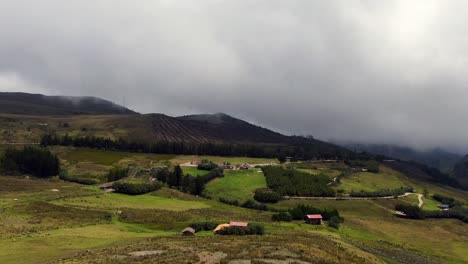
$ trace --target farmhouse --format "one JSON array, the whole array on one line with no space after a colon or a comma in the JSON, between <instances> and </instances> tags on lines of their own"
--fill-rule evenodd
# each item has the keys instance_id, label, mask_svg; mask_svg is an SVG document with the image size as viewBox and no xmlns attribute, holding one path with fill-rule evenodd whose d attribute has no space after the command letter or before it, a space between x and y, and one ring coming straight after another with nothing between
<instances>
[{"instance_id":1,"label":"farmhouse","mask_svg":"<svg viewBox=\"0 0 468 264\"><path fill-rule=\"evenodd\" d=\"M194 236L195 234L195 229L191 228L192 227L188 227L184 229L183 229L181 233L182 233L182 236Z\"/></svg>"},{"instance_id":2,"label":"farmhouse","mask_svg":"<svg viewBox=\"0 0 468 264\"><path fill-rule=\"evenodd\" d=\"M229 224L229 226L234 227L241 227L245 228L249 225L248 224L247 222L239 222L231 221Z\"/></svg>"},{"instance_id":3,"label":"farmhouse","mask_svg":"<svg viewBox=\"0 0 468 264\"><path fill-rule=\"evenodd\" d=\"M305 219L306 223L316 225L321 225L323 217L319 214L309 214L311 215L306 215Z\"/></svg>"}]
</instances>

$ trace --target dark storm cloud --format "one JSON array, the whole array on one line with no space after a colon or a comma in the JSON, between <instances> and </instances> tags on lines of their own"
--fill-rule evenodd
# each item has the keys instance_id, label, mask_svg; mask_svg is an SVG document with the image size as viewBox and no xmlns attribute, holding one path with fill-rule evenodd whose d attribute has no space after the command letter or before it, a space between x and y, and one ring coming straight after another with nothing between
<instances>
[{"instance_id":1,"label":"dark storm cloud","mask_svg":"<svg viewBox=\"0 0 468 264\"><path fill-rule=\"evenodd\" d=\"M468 113L467 63L468 21L463 14L468 7L467 1L308 1L142 1L49 1L0 1L0 90L17 90L50 94L98 96L122 103L140 112L161 112L174 115L193 113L225 112L286 133L311 134L318 138L407 144L418 147L445 147L468 151L468 123L464 122Z\"/></svg>"}]
</instances>

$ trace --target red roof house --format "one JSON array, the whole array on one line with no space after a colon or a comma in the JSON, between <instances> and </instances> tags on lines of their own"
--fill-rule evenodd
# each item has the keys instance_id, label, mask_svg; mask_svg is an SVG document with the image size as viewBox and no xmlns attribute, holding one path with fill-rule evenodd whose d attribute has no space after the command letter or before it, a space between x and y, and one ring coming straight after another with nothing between
<instances>
[{"instance_id":1,"label":"red roof house","mask_svg":"<svg viewBox=\"0 0 468 264\"><path fill-rule=\"evenodd\" d=\"M319 214L309 214L311 215L306 215L306 220L305 218L306 223L318 225L322 224L323 217Z\"/></svg>"},{"instance_id":2,"label":"red roof house","mask_svg":"<svg viewBox=\"0 0 468 264\"><path fill-rule=\"evenodd\" d=\"M248 223L244 222L239 222L231 221L229 224L229 226L234 227L232 226L237 227L247 227L248 225Z\"/></svg>"}]
</instances>

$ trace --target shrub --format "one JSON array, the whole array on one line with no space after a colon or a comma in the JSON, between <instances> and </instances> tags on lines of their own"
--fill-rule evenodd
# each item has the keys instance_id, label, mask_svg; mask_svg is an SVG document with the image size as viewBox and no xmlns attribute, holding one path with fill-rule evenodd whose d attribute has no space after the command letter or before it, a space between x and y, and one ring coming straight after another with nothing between
<instances>
[{"instance_id":1,"label":"shrub","mask_svg":"<svg viewBox=\"0 0 468 264\"><path fill-rule=\"evenodd\" d=\"M260 202L269 203L275 203L281 200L282 198L283 197L279 194L267 188L260 188L255 190L254 199Z\"/></svg>"},{"instance_id":2,"label":"shrub","mask_svg":"<svg viewBox=\"0 0 468 264\"><path fill-rule=\"evenodd\" d=\"M123 182L115 182L113 185L113 189L115 189L115 192L132 195L135 195L147 193L158 190L162 187L161 183L157 181L149 183L132 183L121 181Z\"/></svg>"},{"instance_id":3,"label":"shrub","mask_svg":"<svg viewBox=\"0 0 468 264\"><path fill-rule=\"evenodd\" d=\"M331 227L337 229L339 229L340 225L342 221L342 218L341 218L337 216L332 216L329 220L328 224L330 228Z\"/></svg>"},{"instance_id":4,"label":"shrub","mask_svg":"<svg viewBox=\"0 0 468 264\"><path fill-rule=\"evenodd\" d=\"M232 226L230 227L226 227L221 230L217 232L217 234L224 235L262 235L265 233L264 229L264 225L259 223L252 223L247 226L247 228L241 227Z\"/></svg>"},{"instance_id":5,"label":"shrub","mask_svg":"<svg viewBox=\"0 0 468 264\"><path fill-rule=\"evenodd\" d=\"M254 201L249 199L242 204L241 203L241 207L252 209L264 211L268 211L269 209L267 205L260 203Z\"/></svg>"},{"instance_id":6,"label":"shrub","mask_svg":"<svg viewBox=\"0 0 468 264\"><path fill-rule=\"evenodd\" d=\"M272 220L275 221L280 221L289 222L293 220L293 219L292 215L288 212L280 212L272 215Z\"/></svg>"},{"instance_id":7,"label":"shrub","mask_svg":"<svg viewBox=\"0 0 468 264\"><path fill-rule=\"evenodd\" d=\"M229 204L227 205L239 206L240 204L238 200L232 200L225 198L221 197L220 199L219 197L219 201L222 203Z\"/></svg>"},{"instance_id":8,"label":"shrub","mask_svg":"<svg viewBox=\"0 0 468 264\"><path fill-rule=\"evenodd\" d=\"M189 225L189 226L193 228L196 232L203 231L203 230L206 231L214 230L218 225L217 223L211 222L196 222Z\"/></svg>"}]
</instances>

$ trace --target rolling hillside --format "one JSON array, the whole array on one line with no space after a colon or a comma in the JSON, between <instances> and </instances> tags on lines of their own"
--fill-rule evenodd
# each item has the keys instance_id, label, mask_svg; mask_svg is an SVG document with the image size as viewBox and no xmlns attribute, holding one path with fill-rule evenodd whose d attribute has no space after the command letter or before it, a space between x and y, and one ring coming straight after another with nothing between
<instances>
[{"instance_id":1,"label":"rolling hillside","mask_svg":"<svg viewBox=\"0 0 468 264\"><path fill-rule=\"evenodd\" d=\"M0 92L0 113L28 115L65 115L88 114L135 114L137 113L119 105L113 103L109 101L94 97L82 97L60 96L47 96L39 94L17 93Z\"/></svg>"}]
</instances>

